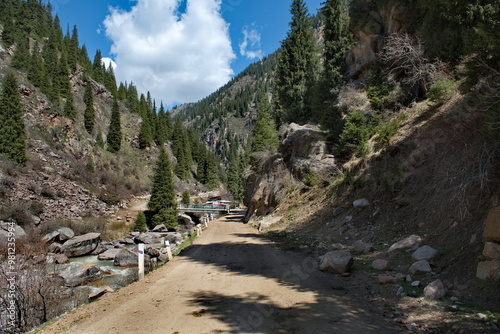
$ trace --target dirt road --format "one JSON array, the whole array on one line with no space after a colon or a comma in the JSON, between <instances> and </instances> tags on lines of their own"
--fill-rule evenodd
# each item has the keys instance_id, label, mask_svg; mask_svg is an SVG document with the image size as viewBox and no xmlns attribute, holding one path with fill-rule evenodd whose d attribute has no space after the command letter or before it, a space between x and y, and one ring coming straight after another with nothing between
<instances>
[{"instance_id":1,"label":"dirt road","mask_svg":"<svg viewBox=\"0 0 500 334\"><path fill-rule=\"evenodd\" d=\"M320 272L317 268L317 260L302 253L282 250L267 239L261 237L257 231L241 223L241 216L234 215L212 222L210 226L189 250L158 270L147 276L145 280L121 289L75 311L43 329L40 333L76 333L81 334L120 333L177 333L182 334L217 333L400 333L401 329L377 311L383 305L376 305L355 293L351 294L348 289L332 289L332 284L343 278Z\"/></svg>"}]
</instances>

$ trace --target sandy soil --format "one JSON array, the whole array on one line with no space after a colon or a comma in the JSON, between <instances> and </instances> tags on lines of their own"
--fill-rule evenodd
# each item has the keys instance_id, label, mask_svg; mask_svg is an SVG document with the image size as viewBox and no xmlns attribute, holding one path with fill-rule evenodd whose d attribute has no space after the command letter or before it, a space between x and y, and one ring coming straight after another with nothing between
<instances>
[{"instance_id":1,"label":"sandy soil","mask_svg":"<svg viewBox=\"0 0 500 334\"><path fill-rule=\"evenodd\" d=\"M390 319L384 311L384 301L373 298L367 299L365 281L350 281L348 289L344 287L347 279L318 271L316 258L303 252L288 251L279 247L250 227L241 223L241 216L233 215L213 222L192 247L169 263L147 276L145 280L133 284L82 307L44 328L38 333L180 333L397 333L404 332L406 328Z\"/></svg>"}]
</instances>

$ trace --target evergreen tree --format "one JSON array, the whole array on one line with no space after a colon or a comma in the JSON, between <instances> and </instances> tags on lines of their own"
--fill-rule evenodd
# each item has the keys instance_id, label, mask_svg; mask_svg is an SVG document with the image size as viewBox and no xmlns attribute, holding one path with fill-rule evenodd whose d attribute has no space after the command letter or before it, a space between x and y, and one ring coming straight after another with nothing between
<instances>
[{"instance_id":1,"label":"evergreen tree","mask_svg":"<svg viewBox=\"0 0 500 334\"><path fill-rule=\"evenodd\" d=\"M169 136L169 134L167 122L167 116L164 109L163 103L161 103L157 118L157 120L155 123L156 127L155 136L155 141L158 146L161 146L168 142Z\"/></svg>"},{"instance_id":2,"label":"evergreen tree","mask_svg":"<svg viewBox=\"0 0 500 334\"><path fill-rule=\"evenodd\" d=\"M154 213L153 222L157 225L164 224L168 227L174 227L178 224L177 219L177 203L175 197L175 192L172 172L170 162L167 154L163 148L160 148L160 152L155 170L152 187L151 196L148 206L149 210Z\"/></svg>"},{"instance_id":3,"label":"evergreen tree","mask_svg":"<svg viewBox=\"0 0 500 334\"><path fill-rule=\"evenodd\" d=\"M27 160L26 151L26 134L23 119L23 109L19 95L17 81L15 77L12 73L8 73L4 79L2 92L0 96L0 155L4 155L9 159L23 164Z\"/></svg>"},{"instance_id":4,"label":"evergreen tree","mask_svg":"<svg viewBox=\"0 0 500 334\"><path fill-rule=\"evenodd\" d=\"M142 150L143 149L150 147L153 141L153 138L149 121L147 118L143 117L142 120L141 127L139 133L139 146Z\"/></svg>"},{"instance_id":5,"label":"evergreen tree","mask_svg":"<svg viewBox=\"0 0 500 334\"><path fill-rule=\"evenodd\" d=\"M86 108L84 114L84 126L88 133L92 133L94 129L95 123L95 112L93 100L93 96L92 87L90 81L87 80L87 84L85 88L84 97L84 101L86 105Z\"/></svg>"},{"instance_id":6,"label":"evergreen tree","mask_svg":"<svg viewBox=\"0 0 500 334\"><path fill-rule=\"evenodd\" d=\"M77 112L74 102L74 98L72 92L70 91L66 100L66 102L64 108L63 115L69 119L73 120L73 122L76 118Z\"/></svg>"},{"instance_id":7,"label":"evergreen tree","mask_svg":"<svg viewBox=\"0 0 500 334\"><path fill-rule=\"evenodd\" d=\"M277 117L278 123L289 122L305 123L311 118L312 106L313 89L316 83L319 69L319 60L317 54L317 48L312 25L312 20L308 12L306 5L303 0L293 0L291 7L292 20L289 25L291 30L288 33L287 37L282 43L282 47L279 55L276 76L277 109L278 113Z\"/></svg>"},{"instance_id":8,"label":"evergreen tree","mask_svg":"<svg viewBox=\"0 0 500 334\"><path fill-rule=\"evenodd\" d=\"M183 126L180 117L177 117L175 121L172 139L172 149L173 153L177 160L177 164L175 167L175 173L179 178L184 179L188 178L191 172L192 160L191 149L186 130Z\"/></svg>"},{"instance_id":9,"label":"evergreen tree","mask_svg":"<svg viewBox=\"0 0 500 334\"><path fill-rule=\"evenodd\" d=\"M269 104L266 97L263 93L259 104L256 124L253 133L251 152L259 152L269 150L273 150L277 149L279 143L277 134L275 129L275 125L273 121L269 112Z\"/></svg>"},{"instance_id":10,"label":"evergreen tree","mask_svg":"<svg viewBox=\"0 0 500 334\"><path fill-rule=\"evenodd\" d=\"M115 98L114 102L111 116L111 120L110 124L107 138L107 142L108 146L107 147L108 151L114 153L119 151L121 147L122 135L121 127L120 112L118 102Z\"/></svg>"},{"instance_id":11,"label":"evergreen tree","mask_svg":"<svg viewBox=\"0 0 500 334\"><path fill-rule=\"evenodd\" d=\"M110 92L115 96L116 96L117 88L116 77L111 63L107 69L106 68L105 74L105 78L104 82L106 89Z\"/></svg>"},{"instance_id":12,"label":"evergreen tree","mask_svg":"<svg viewBox=\"0 0 500 334\"><path fill-rule=\"evenodd\" d=\"M68 66L66 53L62 52L61 56L58 61L56 77L54 79L54 88L58 95L58 96L66 98L70 95L71 91L70 83L69 78L69 70Z\"/></svg>"},{"instance_id":13,"label":"evergreen tree","mask_svg":"<svg viewBox=\"0 0 500 334\"><path fill-rule=\"evenodd\" d=\"M26 36L18 39L18 42L16 50L12 60L12 66L17 69L23 69L27 70L29 67L31 56L30 57L29 46L29 40Z\"/></svg>"},{"instance_id":14,"label":"evergreen tree","mask_svg":"<svg viewBox=\"0 0 500 334\"><path fill-rule=\"evenodd\" d=\"M241 201L243 198L243 193L244 189L243 184L242 170L240 162L238 155L232 154L229 161L227 175L228 179L227 182L229 191L231 192L234 198Z\"/></svg>"},{"instance_id":15,"label":"evergreen tree","mask_svg":"<svg viewBox=\"0 0 500 334\"><path fill-rule=\"evenodd\" d=\"M100 50L97 50L94 59L92 67L92 76L95 81L100 82L104 82L104 74L102 60L102 54Z\"/></svg>"},{"instance_id":16,"label":"evergreen tree","mask_svg":"<svg viewBox=\"0 0 500 334\"><path fill-rule=\"evenodd\" d=\"M189 205L191 201L190 198L190 194L188 190L185 190L182 194L182 200L181 200L183 204L185 204Z\"/></svg>"},{"instance_id":17,"label":"evergreen tree","mask_svg":"<svg viewBox=\"0 0 500 334\"><path fill-rule=\"evenodd\" d=\"M143 211L140 211L138 214L134 224L133 230L137 232L144 232L148 230L147 224L147 220L145 215Z\"/></svg>"},{"instance_id":18,"label":"evergreen tree","mask_svg":"<svg viewBox=\"0 0 500 334\"><path fill-rule=\"evenodd\" d=\"M343 81L343 74L346 69L346 56L351 49L353 44L353 37L349 30L350 20L345 0L328 0L322 10L324 18L324 36L325 40L324 49L324 67L317 93L317 99L315 107L316 120L321 122L327 128L332 130L338 136L342 127L341 115L339 109L333 106L337 97L337 93Z\"/></svg>"}]
</instances>

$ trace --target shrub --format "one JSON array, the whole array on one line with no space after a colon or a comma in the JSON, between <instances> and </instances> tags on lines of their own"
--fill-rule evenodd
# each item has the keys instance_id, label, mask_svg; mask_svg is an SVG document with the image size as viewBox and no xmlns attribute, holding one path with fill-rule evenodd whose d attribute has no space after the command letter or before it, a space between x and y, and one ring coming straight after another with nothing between
<instances>
[{"instance_id":1,"label":"shrub","mask_svg":"<svg viewBox=\"0 0 500 334\"><path fill-rule=\"evenodd\" d=\"M41 189L40 194L45 197L50 199L54 199L58 196L57 195L56 191L47 185L43 185Z\"/></svg>"},{"instance_id":2,"label":"shrub","mask_svg":"<svg viewBox=\"0 0 500 334\"><path fill-rule=\"evenodd\" d=\"M314 171L310 171L309 173L304 180L305 185L312 187L313 187L319 184L318 176Z\"/></svg>"},{"instance_id":3,"label":"shrub","mask_svg":"<svg viewBox=\"0 0 500 334\"><path fill-rule=\"evenodd\" d=\"M368 155L370 152L370 147L366 141L358 145L357 149L356 150L356 156L360 157L364 157Z\"/></svg>"},{"instance_id":4,"label":"shrub","mask_svg":"<svg viewBox=\"0 0 500 334\"><path fill-rule=\"evenodd\" d=\"M190 202L190 195L189 190L188 192L187 190L182 193L182 203L184 204L188 204L189 206Z\"/></svg>"},{"instance_id":5,"label":"shrub","mask_svg":"<svg viewBox=\"0 0 500 334\"><path fill-rule=\"evenodd\" d=\"M456 83L451 80L441 79L432 85L427 93L427 97L433 102L441 104L452 98L455 94L456 90Z\"/></svg>"},{"instance_id":6,"label":"shrub","mask_svg":"<svg viewBox=\"0 0 500 334\"><path fill-rule=\"evenodd\" d=\"M134 225L133 230L137 232L144 232L148 230L146 218L146 217L143 211L139 212Z\"/></svg>"},{"instance_id":7,"label":"shrub","mask_svg":"<svg viewBox=\"0 0 500 334\"><path fill-rule=\"evenodd\" d=\"M42 203L38 201L32 201L30 207L30 212L34 215L38 215L44 212L44 207L43 203Z\"/></svg>"},{"instance_id":8,"label":"shrub","mask_svg":"<svg viewBox=\"0 0 500 334\"><path fill-rule=\"evenodd\" d=\"M368 119L361 111L354 111L346 118L346 122L342 133L340 136L340 143L342 151L346 154L346 148L350 145L356 147L356 154L359 156L366 156L370 150L367 144L368 140L373 134L379 122L380 117L374 117L370 122Z\"/></svg>"},{"instance_id":9,"label":"shrub","mask_svg":"<svg viewBox=\"0 0 500 334\"><path fill-rule=\"evenodd\" d=\"M399 121L397 120L393 120L385 123L382 123L378 128L378 135L376 139L377 142L385 146L388 146L392 137L394 136L397 131L399 127Z\"/></svg>"}]
</instances>

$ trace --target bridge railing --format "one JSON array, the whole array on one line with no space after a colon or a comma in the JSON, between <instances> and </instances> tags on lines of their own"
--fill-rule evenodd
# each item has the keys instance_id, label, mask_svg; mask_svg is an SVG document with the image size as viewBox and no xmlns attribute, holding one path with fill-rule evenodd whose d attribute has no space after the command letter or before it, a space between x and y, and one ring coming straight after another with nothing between
<instances>
[{"instance_id":1,"label":"bridge railing","mask_svg":"<svg viewBox=\"0 0 500 334\"><path fill-rule=\"evenodd\" d=\"M233 208L232 207L227 205L195 205L179 204L178 208L182 210L190 209L199 210L204 210L223 211L228 211Z\"/></svg>"}]
</instances>

